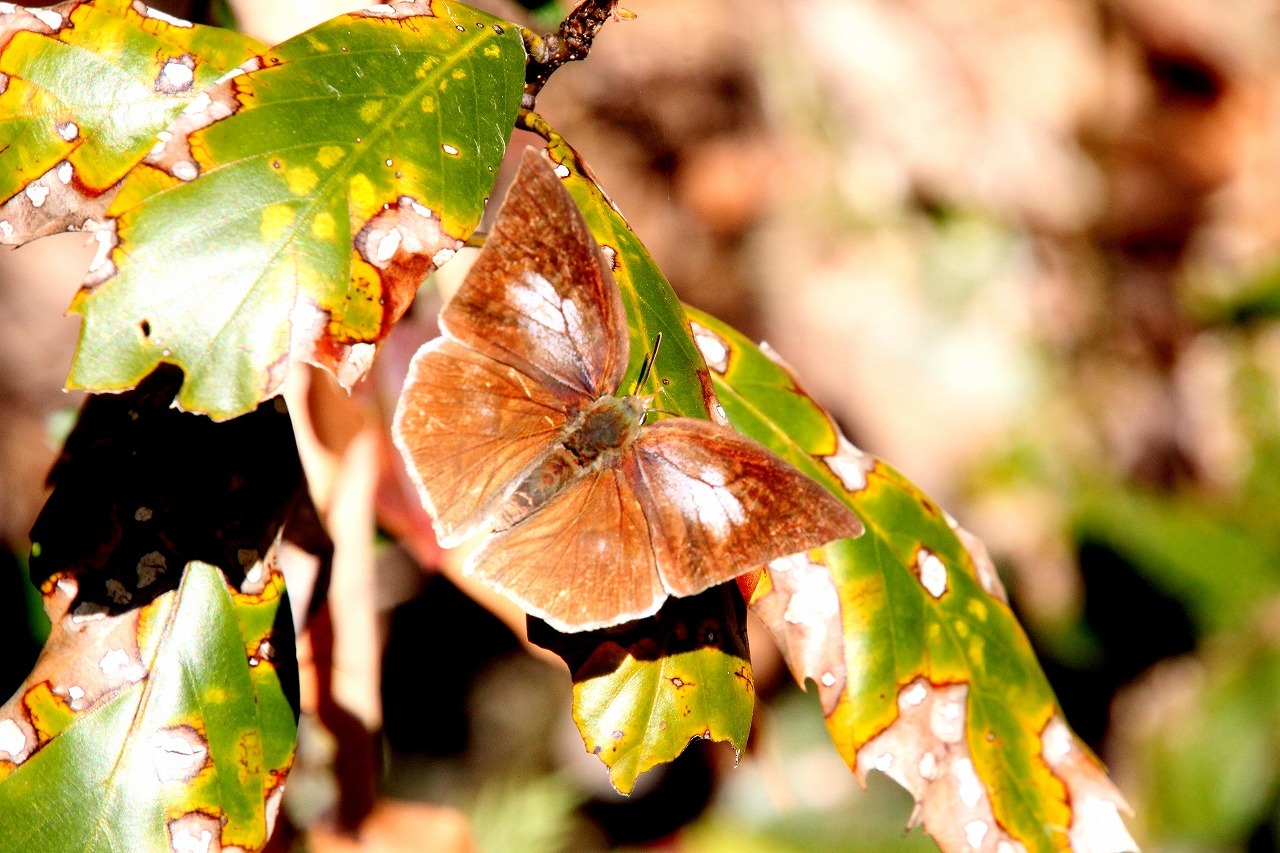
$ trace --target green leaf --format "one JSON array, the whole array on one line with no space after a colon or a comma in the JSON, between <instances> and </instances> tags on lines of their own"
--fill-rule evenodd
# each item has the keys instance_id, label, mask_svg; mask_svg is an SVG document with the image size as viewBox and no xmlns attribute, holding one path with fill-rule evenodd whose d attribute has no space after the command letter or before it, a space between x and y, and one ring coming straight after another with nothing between
<instances>
[{"instance_id":1,"label":"green leaf","mask_svg":"<svg viewBox=\"0 0 1280 853\"><path fill-rule=\"evenodd\" d=\"M128 0L84 0L42 9L13 8L0 14L0 70L7 82L0 89L0 221L0 242L19 243L57 231L95 228L124 175L150 153L161 131L206 87L265 46L241 34L180 22Z\"/></svg>"},{"instance_id":2,"label":"green leaf","mask_svg":"<svg viewBox=\"0 0 1280 853\"><path fill-rule=\"evenodd\" d=\"M734 585L722 585L693 597L669 600L655 616L610 629L565 635L536 620L530 619L529 639L559 655L568 663L573 677L573 716L587 748L608 766L612 784L620 793L630 793L640 773L676 758L694 737L730 742L740 753L749 735L754 689L746 642L745 607Z\"/></svg>"},{"instance_id":3,"label":"green leaf","mask_svg":"<svg viewBox=\"0 0 1280 853\"><path fill-rule=\"evenodd\" d=\"M1243 631L1220 635L1205 645L1196 656L1164 661L1117 697L1116 740L1128 758L1138 803L1151 837L1204 848L1243 849L1258 826L1266 824L1269 809L1275 809L1275 794L1280 775L1274 760L1280 693L1280 659L1265 618Z\"/></svg>"},{"instance_id":4,"label":"green leaf","mask_svg":"<svg viewBox=\"0 0 1280 853\"><path fill-rule=\"evenodd\" d=\"M724 585L688 599L669 599L655 616L609 630L562 636L540 622L530 638L564 657L575 679L573 715L587 747L609 767L613 786L625 794L631 790L639 773L677 757L694 736L729 742L740 752L745 747L753 709L754 693L740 593L734 585ZM631 334L630 361L621 386L630 394L660 332L663 338L650 382L660 391L657 405L668 412L707 419L710 412L723 416L678 299L638 238L593 179L576 151L539 117L525 116L526 125L548 139L548 152L578 205L590 230L609 258L623 298Z\"/></svg>"},{"instance_id":5,"label":"green leaf","mask_svg":"<svg viewBox=\"0 0 1280 853\"><path fill-rule=\"evenodd\" d=\"M774 562L753 595L752 606L775 634L796 677L817 682L832 739L861 781L872 768L887 773L916 796L920 821L945 851L993 849L1001 842L1019 842L1029 851L1130 849L1133 844L1117 813L1126 805L1087 750L1069 730L982 546L900 473L847 443L827 414L805 394L784 364L714 318L689 308L695 336L711 370L716 392L736 427L770 447L843 498L867 526L863 536Z\"/></svg>"},{"instance_id":6,"label":"green leaf","mask_svg":"<svg viewBox=\"0 0 1280 853\"><path fill-rule=\"evenodd\" d=\"M1072 513L1076 537L1103 543L1125 557L1158 588L1176 597L1187 608L1203 632L1239 627L1261 602L1271 599L1280 588L1280 554L1271 542L1239 526L1234 520L1217 520L1211 508L1188 496L1170 496L1111 484L1082 488Z\"/></svg>"},{"instance_id":7,"label":"green leaf","mask_svg":"<svg viewBox=\"0 0 1280 853\"><path fill-rule=\"evenodd\" d=\"M460 247L480 219L518 107L523 84L524 48L516 28L455 2L425 1L372 8L335 18L268 51L205 92L175 122L164 145L130 175L109 210L107 228L98 234L104 249L71 309L84 315L81 342L68 385L93 390L130 388L162 361L181 366L187 379L176 399L183 408L223 419L242 413L277 391L290 362L307 361L329 368L348 387L366 372L378 344L410 303L421 280Z\"/></svg>"},{"instance_id":8,"label":"green leaf","mask_svg":"<svg viewBox=\"0 0 1280 853\"><path fill-rule=\"evenodd\" d=\"M287 411L275 401L227 424L176 411L169 406L182 376L171 368L148 377L136 390L88 399L50 477L54 490L34 525L31 567L53 625L49 638L27 681L0 711L0 833L11 844L38 840L62 850L168 849L168 840L209 838L249 850L262 849L292 756L298 691L291 619L276 555L284 525L303 494L302 472Z\"/></svg>"},{"instance_id":9,"label":"green leaf","mask_svg":"<svg viewBox=\"0 0 1280 853\"><path fill-rule=\"evenodd\" d=\"M240 620L255 609L275 610L284 586L274 570L266 586L270 594L247 595L227 586L220 572L205 563L190 563L180 586L139 610L97 622L96 658L84 664L111 671L122 684L90 704L74 680L29 682L0 712L0 727L12 752L13 737L22 740L21 763L0 762L0 835L11 848L36 847L71 850L178 849L197 843L262 850L278 807L296 733L294 716L268 658L248 655ZM74 611L59 619L49 648L79 641ZM62 712L52 728L50 709ZM64 608L73 602L61 595Z\"/></svg>"}]
</instances>

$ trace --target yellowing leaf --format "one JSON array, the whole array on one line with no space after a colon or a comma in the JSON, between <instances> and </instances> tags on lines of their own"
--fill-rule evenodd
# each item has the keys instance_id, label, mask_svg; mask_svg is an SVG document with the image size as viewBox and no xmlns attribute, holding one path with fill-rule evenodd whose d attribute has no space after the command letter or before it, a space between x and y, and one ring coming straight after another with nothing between
<instances>
[{"instance_id":1,"label":"yellowing leaf","mask_svg":"<svg viewBox=\"0 0 1280 853\"><path fill-rule=\"evenodd\" d=\"M95 229L123 176L153 150L159 135L202 90L264 46L242 35L173 19L130 0L74 0L46 8L12 7L0 16L0 242L18 243L63 230Z\"/></svg>"},{"instance_id":2,"label":"yellowing leaf","mask_svg":"<svg viewBox=\"0 0 1280 853\"><path fill-rule=\"evenodd\" d=\"M146 164L134 169L107 213L109 221L96 235L102 250L72 308L84 316L81 343L68 385L93 390L130 388L161 362L178 365L186 375L177 403L220 419L243 413L276 392L290 363L302 361L325 366L349 387L367 371L379 343L410 303L422 279L462 245L480 219L518 107L523 81L524 47L515 28L458 3L424 0L368 9L333 19L254 58L194 99L167 130ZM433 110L421 109L429 95Z\"/></svg>"},{"instance_id":3,"label":"yellowing leaf","mask_svg":"<svg viewBox=\"0 0 1280 853\"><path fill-rule=\"evenodd\" d=\"M696 339L710 367L716 391L735 426L769 446L839 495L865 522L864 536L773 563L752 596L752 608L773 632L797 680L817 683L829 730L839 750L861 781L873 769L886 773L912 792L918 804L914 816L948 853L1070 850L1112 853L1136 848L1119 814L1128 807L1096 761L1068 728L1025 636L1005 602L1004 590L983 547L901 474L851 445L772 352L760 349L715 319L689 308Z\"/></svg>"}]
</instances>

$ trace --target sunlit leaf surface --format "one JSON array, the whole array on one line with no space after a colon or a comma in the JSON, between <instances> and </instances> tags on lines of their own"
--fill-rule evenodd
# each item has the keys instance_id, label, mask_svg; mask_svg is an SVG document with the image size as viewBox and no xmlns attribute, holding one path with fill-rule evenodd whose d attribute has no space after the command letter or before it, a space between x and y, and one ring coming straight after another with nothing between
<instances>
[{"instance_id":1,"label":"sunlit leaf surface","mask_svg":"<svg viewBox=\"0 0 1280 853\"><path fill-rule=\"evenodd\" d=\"M587 748L609 767L611 783L621 793L630 793L640 773L676 758L694 737L729 742L740 752L749 734L754 688L746 644L745 611L736 587L724 584L694 597L669 600L655 616L606 630L569 634L560 633L537 621L530 619L530 639L564 658L574 676L573 715Z\"/></svg>"},{"instance_id":2,"label":"sunlit leaf surface","mask_svg":"<svg viewBox=\"0 0 1280 853\"><path fill-rule=\"evenodd\" d=\"M188 565L181 585L142 608L117 616L89 616L79 607L71 610L73 582L59 586L48 596L51 607L62 606L49 647L55 655L73 644L85 657L80 666L100 672L59 672L67 677L27 682L0 711L0 833L9 849L115 850L213 849L217 842L256 851L264 846L292 756L296 722L263 645L269 638L256 628L272 623L284 586L275 571L255 591L246 594L227 586L221 573L205 563ZM90 697L94 685L75 676L88 675L104 689Z\"/></svg>"},{"instance_id":3,"label":"sunlit leaf surface","mask_svg":"<svg viewBox=\"0 0 1280 853\"><path fill-rule=\"evenodd\" d=\"M171 370L155 374L131 392L90 398L50 478L55 489L34 527L31 567L54 627L32 673L0 711L0 837L15 849L37 843L55 850L215 849L218 843L254 851L264 845L293 754L297 693L296 658L282 576L275 557L283 528L302 490L302 478L288 414L271 402L228 424L173 410L169 404L182 376Z\"/></svg>"},{"instance_id":4,"label":"sunlit leaf surface","mask_svg":"<svg viewBox=\"0 0 1280 853\"><path fill-rule=\"evenodd\" d=\"M0 176L0 242L19 243L57 231L95 228L124 175L152 151L160 134L202 91L265 46L237 33L178 21L130 0L75 0L46 8L12 7L0 13Z\"/></svg>"},{"instance_id":5,"label":"sunlit leaf surface","mask_svg":"<svg viewBox=\"0 0 1280 853\"><path fill-rule=\"evenodd\" d=\"M161 361L179 365L187 375L177 401L183 408L225 418L244 412L277 390L291 361L309 361L331 369L346 386L363 376L381 339L410 303L420 281L467 239L481 216L516 113L523 82L524 47L515 28L458 3L423 1L371 8L333 19L244 63L243 71L202 92L172 125L149 163L132 172L107 213L107 226L96 234L103 248L72 309L84 315L82 337L69 385L96 390L129 388Z\"/></svg>"},{"instance_id":6,"label":"sunlit leaf surface","mask_svg":"<svg viewBox=\"0 0 1280 853\"><path fill-rule=\"evenodd\" d=\"M752 606L775 634L796 677L817 683L829 728L839 750L861 780L873 769L886 773L912 792L919 804L915 816L945 851L1063 850L1116 851L1135 848L1118 814L1125 804L1094 758L1069 730L982 546L896 470L850 445L779 360L709 316L690 309L695 336L711 370L716 390L735 426L763 442L838 493L866 524L866 534L802 556L776 561L756 589Z\"/></svg>"}]
</instances>

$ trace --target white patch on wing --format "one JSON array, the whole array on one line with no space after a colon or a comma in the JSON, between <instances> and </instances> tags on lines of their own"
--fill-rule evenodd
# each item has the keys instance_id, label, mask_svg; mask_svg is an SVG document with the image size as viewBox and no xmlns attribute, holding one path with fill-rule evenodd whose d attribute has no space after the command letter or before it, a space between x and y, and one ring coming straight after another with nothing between
<instances>
[{"instance_id":1,"label":"white patch on wing","mask_svg":"<svg viewBox=\"0 0 1280 853\"><path fill-rule=\"evenodd\" d=\"M515 289L513 293L513 301L517 309L536 323L558 333L567 333L565 304L553 285L543 276L535 271L527 271L523 280L528 287Z\"/></svg>"},{"instance_id":2,"label":"white patch on wing","mask_svg":"<svg viewBox=\"0 0 1280 853\"><path fill-rule=\"evenodd\" d=\"M745 522L746 517L742 505L734 495L721 487L714 486L693 478L684 480L684 489L674 490L673 497L687 508L686 515L693 515L714 535L722 538L728 536L732 528Z\"/></svg>"}]
</instances>

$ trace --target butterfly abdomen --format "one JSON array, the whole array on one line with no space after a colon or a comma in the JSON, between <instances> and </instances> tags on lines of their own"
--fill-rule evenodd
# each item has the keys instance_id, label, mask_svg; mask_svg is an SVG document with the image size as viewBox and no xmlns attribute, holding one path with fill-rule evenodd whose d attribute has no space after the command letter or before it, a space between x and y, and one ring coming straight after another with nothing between
<instances>
[{"instance_id":1,"label":"butterfly abdomen","mask_svg":"<svg viewBox=\"0 0 1280 853\"><path fill-rule=\"evenodd\" d=\"M613 464L622 451L632 443L639 434L643 412L643 401L635 397L616 398L606 395L596 400L567 425L561 439L510 492L496 521L495 530L507 529L529 516L576 479L601 466Z\"/></svg>"}]
</instances>

